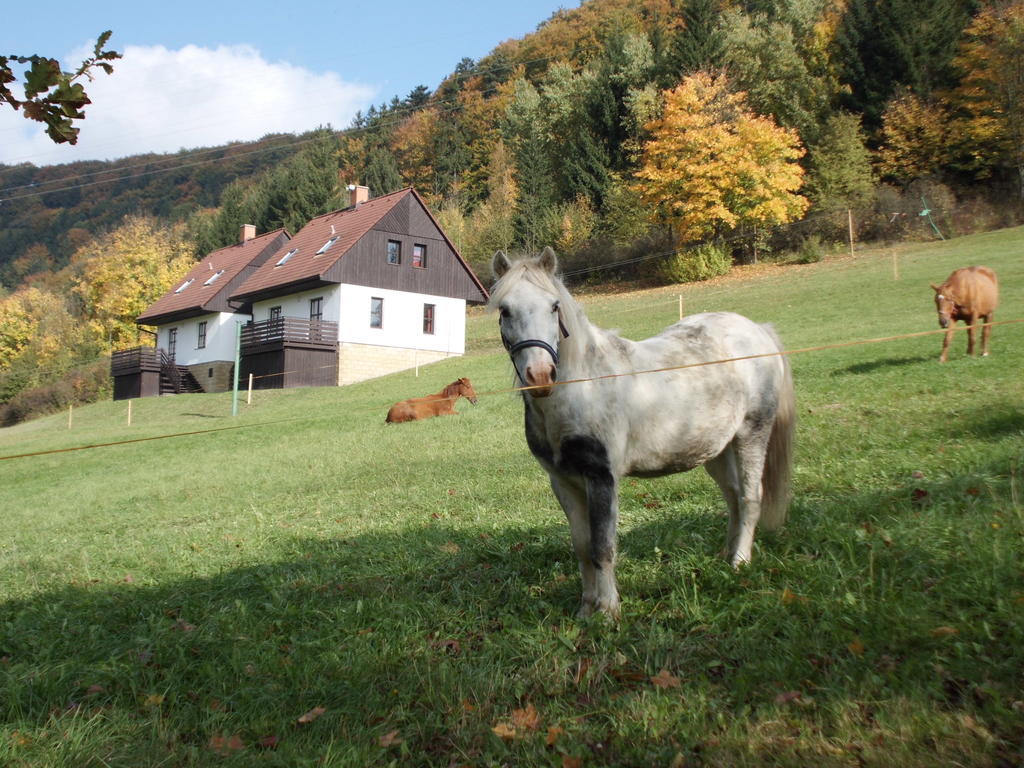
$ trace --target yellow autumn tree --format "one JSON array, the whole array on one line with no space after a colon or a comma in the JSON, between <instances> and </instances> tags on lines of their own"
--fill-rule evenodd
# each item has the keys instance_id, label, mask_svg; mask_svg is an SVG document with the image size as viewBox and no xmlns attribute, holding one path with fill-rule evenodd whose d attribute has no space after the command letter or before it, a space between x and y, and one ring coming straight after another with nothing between
<instances>
[{"instance_id":1,"label":"yellow autumn tree","mask_svg":"<svg viewBox=\"0 0 1024 768\"><path fill-rule=\"evenodd\" d=\"M73 290L83 303L83 316L88 327L103 349L107 351L139 343L140 332L134 321L147 307L171 288L195 263L193 246L185 237L183 227L162 225L152 218L141 216L128 216L115 230L84 245L73 255L72 263L80 269Z\"/></svg>"},{"instance_id":2,"label":"yellow autumn tree","mask_svg":"<svg viewBox=\"0 0 1024 768\"><path fill-rule=\"evenodd\" d=\"M634 189L659 223L670 225L677 242L696 241L744 226L757 227L784 223L802 216L810 203L798 193L803 181L803 170L797 161L805 154L795 131L779 127L771 118L754 114L746 105L744 93L730 93L726 77L697 72L664 94L665 109L661 117L645 125L651 139L644 145L641 168L637 171Z\"/></svg>"},{"instance_id":3,"label":"yellow autumn tree","mask_svg":"<svg viewBox=\"0 0 1024 768\"><path fill-rule=\"evenodd\" d=\"M1024 54L1024 0L1013 0L1009 2L985 4L964 32L954 64L963 75L959 85L951 94L950 101L958 116L953 131L961 140L963 164L982 177L1001 167L1014 169L1018 178L1019 195L1024 198Z\"/></svg>"},{"instance_id":4,"label":"yellow autumn tree","mask_svg":"<svg viewBox=\"0 0 1024 768\"><path fill-rule=\"evenodd\" d=\"M951 137L950 118L947 110L940 104L919 97L907 90L890 101L884 112L878 166L881 174L902 183L935 174L941 170L947 159Z\"/></svg>"},{"instance_id":5,"label":"yellow autumn tree","mask_svg":"<svg viewBox=\"0 0 1024 768\"><path fill-rule=\"evenodd\" d=\"M66 300L58 294L32 286L20 290L0 301L0 402L4 402L25 388L36 386L91 358L99 351L91 344L86 331L68 309Z\"/></svg>"}]
</instances>

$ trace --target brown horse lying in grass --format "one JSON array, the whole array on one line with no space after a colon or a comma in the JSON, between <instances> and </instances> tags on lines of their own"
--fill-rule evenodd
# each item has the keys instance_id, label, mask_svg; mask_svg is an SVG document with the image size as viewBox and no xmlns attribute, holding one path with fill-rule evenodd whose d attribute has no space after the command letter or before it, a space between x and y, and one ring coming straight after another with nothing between
<instances>
[{"instance_id":1,"label":"brown horse lying in grass","mask_svg":"<svg viewBox=\"0 0 1024 768\"><path fill-rule=\"evenodd\" d=\"M940 327L948 329L944 339L939 362L947 362L948 350L958 319L967 323L968 344L967 354L974 356L974 326L980 318L984 323L982 334L982 356L988 356L991 324L998 301L998 279L992 270L983 266L973 266L955 270L941 286L931 285L934 292Z\"/></svg>"},{"instance_id":2,"label":"brown horse lying in grass","mask_svg":"<svg viewBox=\"0 0 1024 768\"><path fill-rule=\"evenodd\" d=\"M429 418L441 415L452 415L456 413L454 406L459 397L466 397L474 406L477 401L477 396L468 378L460 378L438 393L419 398L413 398L396 403L390 409L386 418L386 423L398 423Z\"/></svg>"}]
</instances>

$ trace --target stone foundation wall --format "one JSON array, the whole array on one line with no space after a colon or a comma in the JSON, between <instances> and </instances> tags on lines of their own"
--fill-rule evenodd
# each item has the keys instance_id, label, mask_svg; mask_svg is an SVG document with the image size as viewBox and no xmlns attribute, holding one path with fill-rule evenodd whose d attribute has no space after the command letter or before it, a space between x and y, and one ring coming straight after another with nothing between
<instances>
[{"instance_id":1,"label":"stone foundation wall","mask_svg":"<svg viewBox=\"0 0 1024 768\"><path fill-rule=\"evenodd\" d=\"M422 366L458 355L442 352L346 343L340 343L339 348L338 385L342 386L400 371Z\"/></svg>"},{"instance_id":2,"label":"stone foundation wall","mask_svg":"<svg viewBox=\"0 0 1024 768\"><path fill-rule=\"evenodd\" d=\"M206 393L231 391L233 384L233 361L214 361L190 365L189 369L196 380ZM240 388L247 387L247 382L240 382Z\"/></svg>"}]
</instances>

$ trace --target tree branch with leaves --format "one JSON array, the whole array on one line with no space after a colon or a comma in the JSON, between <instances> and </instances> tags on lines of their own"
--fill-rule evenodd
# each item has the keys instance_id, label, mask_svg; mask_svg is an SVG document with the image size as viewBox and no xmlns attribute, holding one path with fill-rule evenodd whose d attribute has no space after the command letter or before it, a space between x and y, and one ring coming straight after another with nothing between
<instances>
[{"instance_id":1,"label":"tree branch with leaves","mask_svg":"<svg viewBox=\"0 0 1024 768\"><path fill-rule=\"evenodd\" d=\"M93 80L93 68L100 68L109 75L113 73L113 66L109 63L122 57L116 51L104 49L112 33L108 30L99 36L91 55L73 72L63 71L58 60L38 55L25 56L15 55L0 56L0 100L23 112L24 117L47 124L46 132L54 143L76 144L80 129L74 126L73 121L85 118L83 108L91 102L82 84L76 81L83 77ZM16 97L10 86L20 81L13 71L16 64L30 64L24 73L23 98Z\"/></svg>"}]
</instances>

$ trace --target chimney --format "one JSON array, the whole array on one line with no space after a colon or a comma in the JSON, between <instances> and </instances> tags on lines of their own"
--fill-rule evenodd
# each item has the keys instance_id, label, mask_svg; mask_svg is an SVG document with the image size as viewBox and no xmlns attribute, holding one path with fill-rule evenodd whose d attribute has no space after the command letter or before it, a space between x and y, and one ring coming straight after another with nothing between
<instances>
[{"instance_id":1,"label":"chimney","mask_svg":"<svg viewBox=\"0 0 1024 768\"><path fill-rule=\"evenodd\" d=\"M368 187L351 184L347 187L350 193L350 203L351 207L355 207L363 203L368 201L370 196Z\"/></svg>"},{"instance_id":2,"label":"chimney","mask_svg":"<svg viewBox=\"0 0 1024 768\"><path fill-rule=\"evenodd\" d=\"M251 224L245 224L241 226L240 243L244 243L256 237L256 226Z\"/></svg>"}]
</instances>

